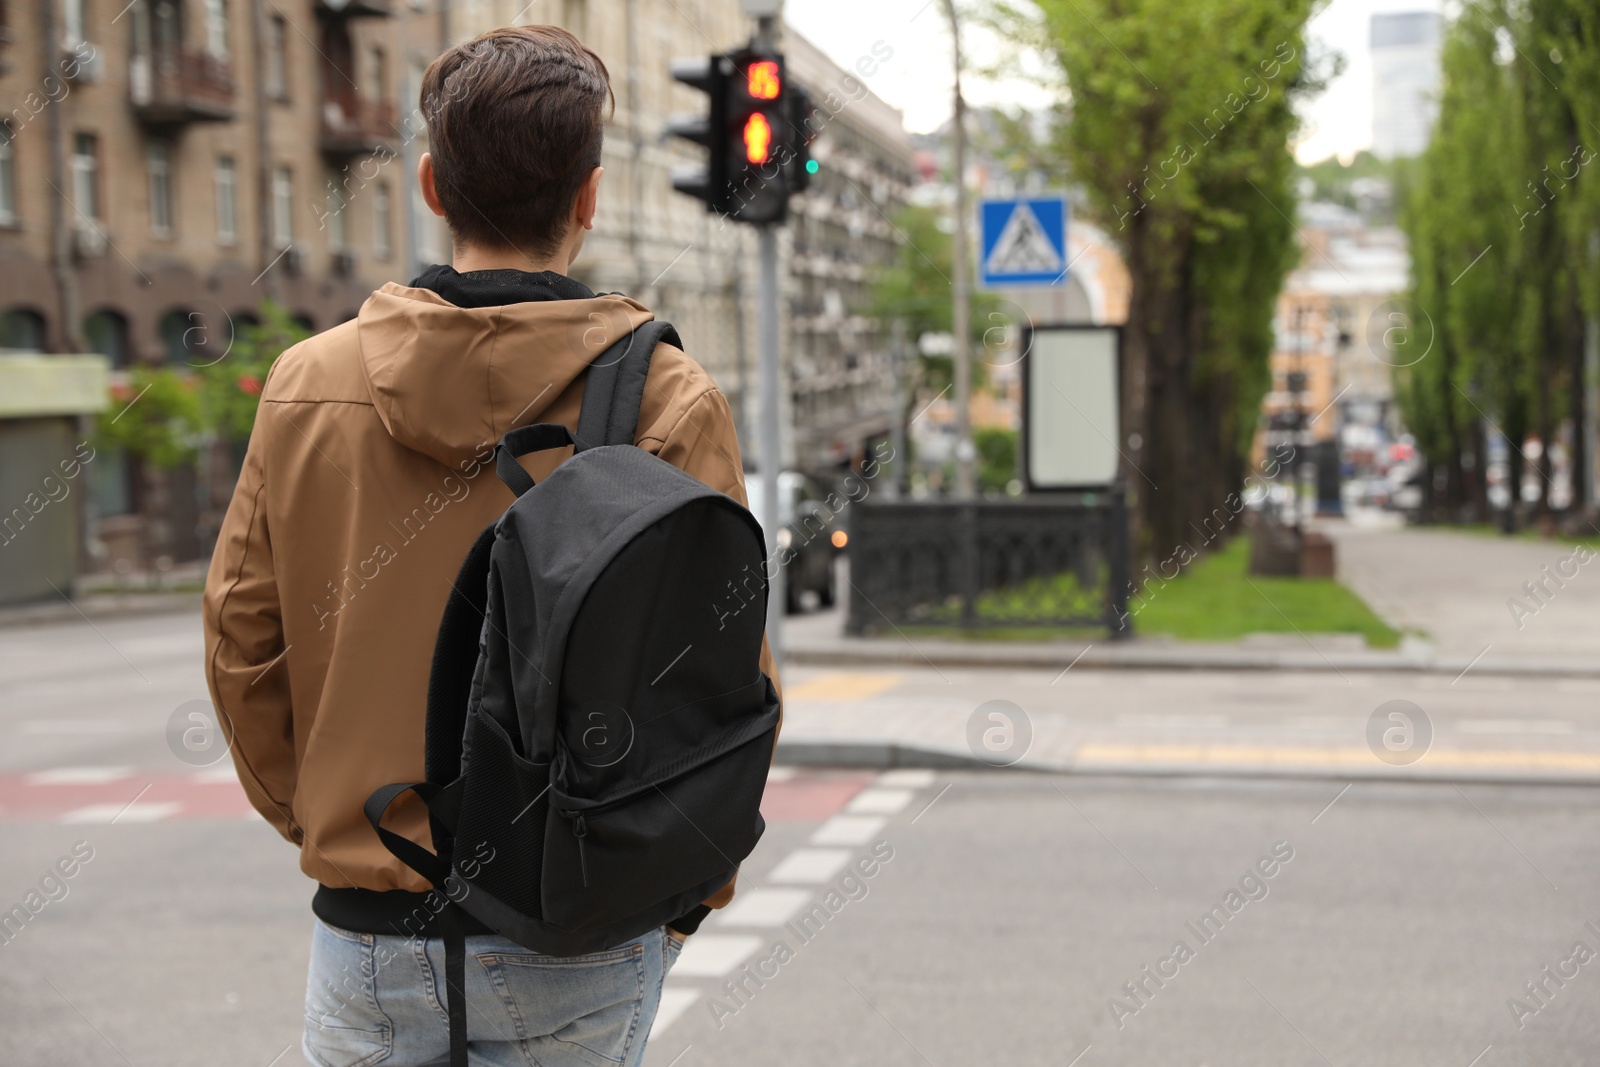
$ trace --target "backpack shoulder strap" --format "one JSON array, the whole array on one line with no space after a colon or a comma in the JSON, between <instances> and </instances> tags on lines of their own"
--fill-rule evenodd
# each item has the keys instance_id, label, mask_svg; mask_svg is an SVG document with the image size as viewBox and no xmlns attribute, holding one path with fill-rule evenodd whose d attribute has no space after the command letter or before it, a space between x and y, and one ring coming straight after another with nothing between
<instances>
[{"instance_id":1,"label":"backpack shoulder strap","mask_svg":"<svg viewBox=\"0 0 1600 1067\"><path fill-rule=\"evenodd\" d=\"M602 445L633 444L651 358L656 345L664 341L681 349L682 343L676 330L669 322L653 319L618 341L596 358L588 367L576 437L577 451Z\"/></svg>"}]
</instances>

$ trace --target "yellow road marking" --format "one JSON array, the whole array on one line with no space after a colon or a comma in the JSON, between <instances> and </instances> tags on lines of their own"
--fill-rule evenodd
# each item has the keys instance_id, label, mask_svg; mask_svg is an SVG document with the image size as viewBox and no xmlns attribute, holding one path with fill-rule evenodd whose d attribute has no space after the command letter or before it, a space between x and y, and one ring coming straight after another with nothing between
<instances>
[{"instance_id":1,"label":"yellow road marking","mask_svg":"<svg viewBox=\"0 0 1600 1067\"><path fill-rule=\"evenodd\" d=\"M903 681L903 675L890 673L838 672L824 674L789 687L784 694L787 699L833 700L859 700L874 697L897 687Z\"/></svg>"},{"instance_id":2,"label":"yellow road marking","mask_svg":"<svg viewBox=\"0 0 1600 1067\"><path fill-rule=\"evenodd\" d=\"M1354 765L1389 766L1367 749L1296 746L1267 746L1207 744L1130 744L1088 743L1077 748L1077 763L1190 763L1224 765ZM1600 754L1529 750L1433 750L1410 766L1421 768L1442 767L1511 768L1600 772Z\"/></svg>"}]
</instances>

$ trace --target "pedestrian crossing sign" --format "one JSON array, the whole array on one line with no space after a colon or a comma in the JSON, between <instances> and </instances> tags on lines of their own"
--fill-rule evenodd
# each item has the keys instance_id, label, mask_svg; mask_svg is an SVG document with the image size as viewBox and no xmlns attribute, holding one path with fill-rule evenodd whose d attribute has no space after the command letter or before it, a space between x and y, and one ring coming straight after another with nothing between
<instances>
[{"instance_id":1,"label":"pedestrian crossing sign","mask_svg":"<svg viewBox=\"0 0 1600 1067\"><path fill-rule=\"evenodd\" d=\"M980 284L985 287L1012 285L1059 285L1065 281L1067 269L1066 248L1067 207L1063 197L1049 197L983 201L981 208L981 243Z\"/></svg>"}]
</instances>

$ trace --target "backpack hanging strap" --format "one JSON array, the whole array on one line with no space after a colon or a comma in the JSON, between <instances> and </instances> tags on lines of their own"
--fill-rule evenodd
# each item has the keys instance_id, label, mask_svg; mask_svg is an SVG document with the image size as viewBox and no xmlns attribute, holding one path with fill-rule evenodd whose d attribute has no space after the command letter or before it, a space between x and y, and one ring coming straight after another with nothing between
<instances>
[{"instance_id":1,"label":"backpack hanging strap","mask_svg":"<svg viewBox=\"0 0 1600 1067\"><path fill-rule=\"evenodd\" d=\"M576 437L577 451L604 445L633 444L650 363L655 347L662 342L681 348L683 343L673 325L661 320L651 320L618 341L598 356L588 367Z\"/></svg>"},{"instance_id":2,"label":"backpack hanging strap","mask_svg":"<svg viewBox=\"0 0 1600 1067\"><path fill-rule=\"evenodd\" d=\"M565 425L552 423L538 423L507 431L495 448L495 469L501 480L519 496L534 487L534 479L516 462L516 458L534 452L574 445L574 437Z\"/></svg>"},{"instance_id":3,"label":"backpack hanging strap","mask_svg":"<svg viewBox=\"0 0 1600 1067\"><path fill-rule=\"evenodd\" d=\"M445 799L453 791L432 782L390 784L375 791L364 804L364 814L388 850L424 877L447 899L437 916L437 931L444 941L450 1052L450 1067L468 1067L465 980L465 927L459 905L452 899L450 887L463 888L458 879L454 880L448 856L448 841L440 855L431 852L407 838L382 827L382 818L393 801L406 792L415 791L431 808Z\"/></svg>"}]
</instances>

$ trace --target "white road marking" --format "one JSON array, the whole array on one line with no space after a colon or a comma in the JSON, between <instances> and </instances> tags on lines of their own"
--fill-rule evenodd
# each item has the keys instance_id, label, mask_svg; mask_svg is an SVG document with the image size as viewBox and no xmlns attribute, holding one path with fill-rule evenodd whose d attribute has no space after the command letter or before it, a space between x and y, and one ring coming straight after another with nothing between
<instances>
[{"instance_id":1,"label":"white road marking","mask_svg":"<svg viewBox=\"0 0 1600 1067\"><path fill-rule=\"evenodd\" d=\"M772 782L787 781L793 779L796 775L796 768L789 766L772 766L769 770L767 781Z\"/></svg>"},{"instance_id":2,"label":"white road marking","mask_svg":"<svg viewBox=\"0 0 1600 1067\"><path fill-rule=\"evenodd\" d=\"M86 734L129 733L142 731L146 728L139 724L109 720L29 720L21 723L20 732L33 735L60 734Z\"/></svg>"},{"instance_id":3,"label":"white road marking","mask_svg":"<svg viewBox=\"0 0 1600 1067\"><path fill-rule=\"evenodd\" d=\"M1574 732L1574 724L1569 721L1529 720L1469 720L1460 720L1455 726L1460 732L1472 734L1564 734Z\"/></svg>"},{"instance_id":4,"label":"white road marking","mask_svg":"<svg viewBox=\"0 0 1600 1067\"><path fill-rule=\"evenodd\" d=\"M728 906L714 914L717 926L728 926L782 927L810 901L811 891L804 889L770 888L743 889Z\"/></svg>"},{"instance_id":5,"label":"white road marking","mask_svg":"<svg viewBox=\"0 0 1600 1067\"><path fill-rule=\"evenodd\" d=\"M780 862L767 877L769 882L813 885L828 882L850 862L853 853L847 849L818 849L802 848L793 852Z\"/></svg>"},{"instance_id":6,"label":"white road marking","mask_svg":"<svg viewBox=\"0 0 1600 1067\"><path fill-rule=\"evenodd\" d=\"M696 989L675 987L669 984L662 992L658 1009L651 1030L651 1036L659 1035L680 1018L698 999L699 993ZM677 973L677 963L671 973Z\"/></svg>"},{"instance_id":7,"label":"white road marking","mask_svg":"<svg viewBox=\"0 0 1600 1067\"><path fill-rule=\"evenodd\" d=\"M110 824L114 820L119 823L144 823L160 821L169 818L182 810L182 805L175 802L153 802L149 803L126 805L117 803L90 805L65 814L60 821L69 824Z\"/></svg>"},{"instance_id":8,"label":"white road marking","mask_svg":"<svg viewBox=\"0 0 1600 1067\"><path fill-rule=\"evenodd\" d=\"M896 814L909 805L914 795L913 791L906 789L869 788L856 795L845 808L848 813L862 815L885 815Z\"/></svg>"},{"instance_id":9,"label":"white road marking","mask_svg":"<svg viewBox=\"0 0 1600 1067\"><path fill-rule=\"evenodd\" d=\"M836 845L857 846L867 843L881 831L888 821L883 817L840 814L835 816L822 825L811 837L810 843L814 845Z\"/></svg>"},{"instance_id":10,"label":"white road marking","mask_svg":"<svg viewBox=\"0 0 1600 1067\"><path fill-rule=\"evenodd\" d=\"M1113 721L1116 726L1157 729L1183 729L1187 728L1210 729L1224 728L1230 725L1229 717L1220 715L1123 714L1115 717Z\"/></svg>"},{"instance_id":11,"label":"white road marking","mask_svg":"<svg viewBox=\"0 0 1600 1067\"><path fill-rule=\"evenodd\" d=\"M935 777L934 771L930 769L912 768L900 768L882 772L877 779L877 784L882 787L919 789L931 786Z\"/></svg>"},{"instance_id":12,"label":"white road marking","mask_svg":"<svg viewBox=\"0 0 1600 1067\"><path fill-rule=\"evenodd\" d=\"M196 772L192 776L193 781L203 784L235 784L239 782L237 770L231 760L225 760L217 764Z\"/></svg>"},{"instance_id":13,"label":"white road marking","mask_svg":"<svg viewBox=\"0 0 1600 1067\"><path fill-rule=\"evenodd\" d=\"M690 937L671 971L674 976L691 977L719 977L731 973L761 946L761 938L751 935L696 934Z\"/></svg>"},{"instance_id":14,"label":"white road marking","mask_svg":"<svg viewBox=\"0 0 1600 1067\"><path fill-rule=\"evenodd\" d=\"M65 785L102 784L120 780L131 776L133 769L126 767L108 767L81 766L54 768L29 774L24 778L27 785Z\"/></svg>"}]
</instances>

